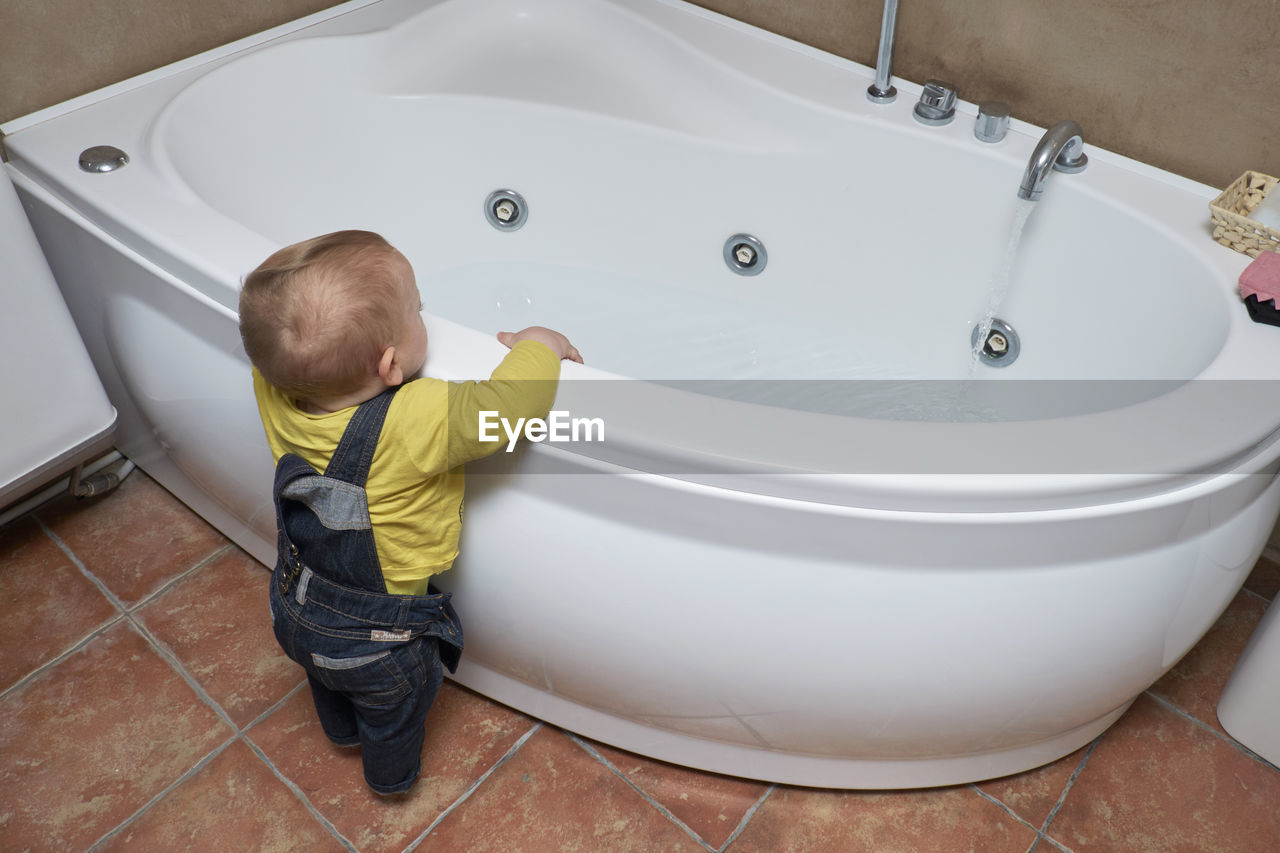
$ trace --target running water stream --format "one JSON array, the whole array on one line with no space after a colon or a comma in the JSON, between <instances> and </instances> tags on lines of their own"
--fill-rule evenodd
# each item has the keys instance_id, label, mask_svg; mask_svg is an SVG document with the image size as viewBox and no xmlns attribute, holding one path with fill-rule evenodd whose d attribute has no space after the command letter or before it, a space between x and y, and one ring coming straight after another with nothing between
<instances>
[{"instance_id":1,"label":"running water stream","mask_svg":"<svg viewBox=\"0 0 1280 853\"><path fill-rule=\"evenodd\" d=\"M980 361L980 356L1000 307L1004 300L1010 287L1013 268L1017 257L1025 226L1036 205L1035 201L1016 198L1014 213L1004 254L991 281L986 309L979 325L976 342L972 350L968 374L971 379L975 374Z\"/></svg>"}]
</instances>

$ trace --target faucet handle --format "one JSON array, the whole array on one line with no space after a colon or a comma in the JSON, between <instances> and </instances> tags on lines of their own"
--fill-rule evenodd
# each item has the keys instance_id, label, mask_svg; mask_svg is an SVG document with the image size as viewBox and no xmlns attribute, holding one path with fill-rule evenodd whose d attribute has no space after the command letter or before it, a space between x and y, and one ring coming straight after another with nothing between
<instances>
[{"instance_id":1,"label":"faucet handle","mask_svg":"<svg viewBox=\"0 0 1280 853\"><path fill-rule=\"evenodd\" d=\"M1003 140L1007 134L1010 122L1010 109L1007 104L997 101L988 101L980 104L974 130L974 136L980 141L988 143L997 143Z\"/></svg>"},{"instance_id":2,"label":"faucet handle","mask_svg":"<svg viewBox=\"0 0 1280 853\"><path fill-rule=\"evenodd\" d=\"M1071 174L1083 171L1088 163L1088 158L1084 151L1084 144L1081 136L1077 135L1069 140L1053 164L1053 170Z\"/></svg>"},{"instance_id":3,"label":"faucet handle","mask_svg":"<svg viewBox=\"0 0 1280 853\"><path fill-rule=\"evenodd\" d=\"M926 83L921 93L919 101L915 106L913 114L917 120L929 125L938 126L948 124L954 119L957 94L956 88L952 84L931 78Z\"/></svg>"}]
</instances>

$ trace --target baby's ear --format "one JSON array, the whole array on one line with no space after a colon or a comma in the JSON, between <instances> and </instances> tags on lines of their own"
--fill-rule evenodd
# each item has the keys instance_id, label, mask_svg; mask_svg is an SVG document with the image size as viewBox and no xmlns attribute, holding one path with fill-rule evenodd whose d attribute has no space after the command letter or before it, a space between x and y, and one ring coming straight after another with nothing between
<instances>
[{"instance_id":1,"label":"baby's ear","mask_svg":"<svg viewBox=\"0 0 1280 853\"><path fill-rule=\"evenodd\" d=\"M379 362L378 372L381 379L387 387L397 386L403 383L405 377L398 360L396 351L394 346L389 346L383 352Z\"/></svg>"}]
</instances>

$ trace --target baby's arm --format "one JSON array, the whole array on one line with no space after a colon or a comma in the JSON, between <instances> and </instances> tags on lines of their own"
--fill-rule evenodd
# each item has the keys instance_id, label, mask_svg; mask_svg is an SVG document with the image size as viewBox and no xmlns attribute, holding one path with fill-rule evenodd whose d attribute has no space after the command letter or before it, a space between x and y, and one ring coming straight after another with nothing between
<instances>
[{"instance_id":1,"label":"baby's arm","mask_svg":"<svg viewBox=\"0 0 1280 853\"><path fill-rule=\"evenodd\" d=\"M562 333L546 328L538 326L532 326L518 332L499 332L496 337L502 344L510 348L516 343L523 340L532 340L542 343L552 350L561 359L567 359L577 363L583 363L583 359L579 352Z\"/></svg>"}]
</instances>

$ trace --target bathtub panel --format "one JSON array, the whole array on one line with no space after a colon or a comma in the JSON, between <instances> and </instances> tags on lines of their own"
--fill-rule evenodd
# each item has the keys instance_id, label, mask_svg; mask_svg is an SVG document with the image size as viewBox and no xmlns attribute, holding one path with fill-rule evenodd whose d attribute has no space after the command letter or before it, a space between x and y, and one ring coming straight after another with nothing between
<instances>
[{"instance_id":1,"label":"bathtub panel","mask_svg":"<svg viewBox=\"0 0 1280 853\"><path fill-rule=\"evenodd\" d=\"M274 524L274 512L262 506L264 495L270 495L271 456L265 454L255 399L245 388L249 369L234 322L211 310L180 309L169 300L159 299L156 307L134 298L110 297L103 320L107 346L129 396L147 428L169 458L202 493L215 496L224 506L258 508L243 519L269 540ZM194 335L192 328L204 329L204 335Z\"/></svg>"},{"instance_id":2,"label":"bathtub panel","mask_svg":"<svg viewBox=\"0 0 1280 853\"><path fill-rule=\"evenodd\" d=\"M243 388L249 365L242 351L227 355L239 346L235 322L203 300L193 298L191 290L106 236L89 229L81 218L53 208L47 198L26 188L19 194L106 392L119 413L115 444L120 451L181 500L265 565L274 564L274 513L270 501L271 461L258 420L251 387ZM148 314L165 318L156 328L139 329L128 324ZM205 393L214 387L225 393ZM126 321L119 323L122 306Z\"/></svg>"},{"instance_id":3,"label":"bathtub panel","mask_svg":"<svg viewBox=\"0 0 1280 853\"><path fill-rule=\"evenodd\" d=\"M505 491L510 481L473 476L468 508L472 518L490 518L497 500L501 519L520 519L503 532L552 553L565 572L505 578L486 568L493 585L475 586L469 565L491 566L502 546L469 532L458 569L447 578L463 600L480 600L507 615L495 635L472 633L487 675L525 681L609 715L689 735L797 754L841 754L865 760L896 755L932 760L981 748L993 738L992 706L1000 708L999 740L1029 747L1108 714L1162 675L1210 624L1249 572L1246 558L1229 567L1205 560L1205 553L1242 550L1233 542L1274 517L1278 492L1271 476L1242 477L1237 493L1166 508L1162 528L1141 552L1122 558L1081 560L1081 552L1109 539L1110 519L1061 519L1062 541L1048 532L1053 524L1030 524L1024 537L1005 527L992 566L973 565L964 524L931 525L922 516L898 535L897 557L912 560L911 566L861 563L857 551L887 520L826 519L844 534L814 538L846 541L845 553L813 556L814 517L801 521L780 507L754 516L740 506L731 513L721 494L690 502L672 496L644 495L643 478L627 478L641 494L628 497L619 478L605 476L565 485L566 476L525 472L520 493ZM546 585L559 591L576 625L600 626L602 633L542 635L524 605ZM652 531L680 530L677 518L696 518L699 532L715 526L721 516L739 524L737 541L666 543ZM731 612L756 612L762 600L803 626L794 643L732 620ZM678 640L656 647L644 634L655 623L628 609L661 599L660 629L676 628ZM543 498L524 504L529 488L579 497L581 506L548 514ZM771 705L754 691L759 647L768 649L769 697L783 697L786 707ZM770 550L749 535L752 530L787 530L789 536ZM698 649L702 668L671 667L685 645ZM555 530L596 530L590 543L565 542ZM841 651L874 647L872 658L851 660ZM521 689L508 685L499 695L520 707ZM561 661L569 680L546 671L546 660ZM712 699L704 688L712 674L725 690ZM1199 632L1189 635L1181 621L1194 610ZM640 632L604 646L625 624ZM606 578L579 571L580 566L609 566ZM523 639L518 650L502 640L514 633ZM809 586L824 591L819 601L803 594ZM802 664L820 660L820 675Z\"/></svg>"}]
</instances>

